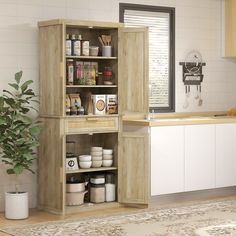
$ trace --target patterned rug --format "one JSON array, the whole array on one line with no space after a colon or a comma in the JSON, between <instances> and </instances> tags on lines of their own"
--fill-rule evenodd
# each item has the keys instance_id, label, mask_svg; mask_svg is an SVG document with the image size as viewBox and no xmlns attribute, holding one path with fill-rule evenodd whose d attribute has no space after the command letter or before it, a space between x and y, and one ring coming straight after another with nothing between
<instances>
[{"instance_id":1,"label":"patterned rug","mask_svg":"<svg viewBox=\"0 0 236 236\"><path fill-rule=\"evenodd\" d=\"M209 202L182 207L153 209L141 210L133 214L121 215L117 215L108 217L92 218L80 220L72 220L56 221L31 225L5 228L1 229L2 231L15 236L97 236L195 236L213 236L236 235L236 200L225 200L227 201Z\"/></svg>"}]
</instances>

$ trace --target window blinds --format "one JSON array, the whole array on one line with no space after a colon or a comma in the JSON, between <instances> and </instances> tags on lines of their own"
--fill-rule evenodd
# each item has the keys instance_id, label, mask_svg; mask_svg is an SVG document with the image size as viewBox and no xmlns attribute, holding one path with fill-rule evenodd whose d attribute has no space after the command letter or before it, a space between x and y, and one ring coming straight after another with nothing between
<instances>
[{"instance_id":1,"label":"window blinds","mask_svg":"<svg viewBox=\"0 0 236 236\"><path fill-rule=\"evenodd\" d=\"M149 82L151 89L150 88L149 105L150 108L161 107L165 107L169 106L169 61L170 27L170 19L169 13L159 12L143 11L129 10L125 10L124 15L124 22L126 26L138 27L147 26L149 27Z\"/></svg>"}]
</instances>

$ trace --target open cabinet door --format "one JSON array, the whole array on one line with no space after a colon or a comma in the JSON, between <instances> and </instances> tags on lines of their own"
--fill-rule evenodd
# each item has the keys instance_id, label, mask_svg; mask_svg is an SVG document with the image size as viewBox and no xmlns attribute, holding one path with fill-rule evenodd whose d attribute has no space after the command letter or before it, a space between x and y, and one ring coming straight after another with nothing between
<instances>
[{"instance_id":1,"label":"open cabinet door","mask_svg":"<svg viewBox=\"0 0 236 236\"><path fill-rule=\"evenodd\" d=\"M141 204L148 204L150 193L150 161L149 154L150 150L149 139L149 135L148 131L143 132L138 129L133 131L126 131L122 133L120 137L122 145L120 147L119 166L118 177L119 183L118 200L120 203ZM145 128L148 129L148 127Z\"/></svg>"},{"instance_id":2,"label":"open cabinet door","mask_svg":"<svg viewBox=\"0 0 236 236\"><path fill-rule=\"evenodd\" d=\"M126 119L134 117L144 118L148 113L149 109L148 82L148 28L123 28L125 27L119 29L119 54L118 52L119 60L119 109L120 109L119 113ZM148 204L149 196L149 174L149 135L147 130L137 128L137 129L130 130L123 127L121 132L119 135L119 147L118 180L119 184L118 191L118 200L120 203L133 204Z\"/></svg>"},{"instance_id":3,"label":"open cabinet door","mask_svg":"<svg viewBox=\"0 0 236 236\"><path fill-rule=\"evenodd\" d=\"M128 28L122 27L119 28L118 39L119 46L118 47L118 63L119 67L118 71L119 79L119 113L123 115L124 117L135 114L137 115L144 116L148 113L149 109L148 84L148 28Z\"/></svg>"}]
</instances>

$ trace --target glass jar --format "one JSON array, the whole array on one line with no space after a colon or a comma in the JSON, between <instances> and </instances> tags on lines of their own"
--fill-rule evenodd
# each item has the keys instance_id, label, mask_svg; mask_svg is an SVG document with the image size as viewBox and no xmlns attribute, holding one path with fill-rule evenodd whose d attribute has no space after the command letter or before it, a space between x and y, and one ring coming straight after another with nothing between
<instances>
[{"instance_id":1,"label":"glass jar","mask_svg":"<svg viewBox=\"0 0 236 236\"><path fill-rule=\"evenodd\" d=\"M67 75L66 77L67 85L73 85L74 83L74 64L73 59L68 59L66 62L66 73L67 71L66 75Z\"/></svg>"},{"instance_id":2,"label":"glass jar","mask_svg":"<svg viewBox=\"0 0 236 236\"><path fill-rule=\"evenodd\" d=\"M103 73L103 81L104 85L110 85L114 84L113 79L113 75L112 68L110 67L105 67Z\"/></svg>"}]
</instances>

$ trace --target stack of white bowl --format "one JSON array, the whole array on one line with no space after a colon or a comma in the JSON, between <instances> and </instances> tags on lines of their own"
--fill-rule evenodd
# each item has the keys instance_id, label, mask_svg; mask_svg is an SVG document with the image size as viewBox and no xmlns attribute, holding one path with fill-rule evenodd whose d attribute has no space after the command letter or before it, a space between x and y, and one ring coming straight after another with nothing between
<instances>
[{"instance_id":1,"label":"stack of white bowl","mask_svg":"<svg viewBox=\"0 0 236 236\"><path fill-rule=\"evenodd\" d=\"M91 147L91 151L90 155L91 153L92 163L92 167L94 168L98 168L102 166L103 152L103 148L101 147Z\"/></svg>"},{"instance_id":2,"label":"stack of white bowl","mask_svg":"<svg viewBox=\"0 0 236 236\"><path fill-rule=\"evenodd\" d=\"M79 165L81 169L86 169L91 167L92 163L91 159L91 155L80 155L79 158Z\"/></svg>"},{"instance_id":3,"label":"stack of white bowl","mask_svg":"<svg viewBox=\"0 0 236 236\"><path fill-rule=\"evenodd\" d=\"M103 153L102 166L105 167L111 167L113 163L113 150L111 149L103 149Z\"/></svg>"}]
</instances>

